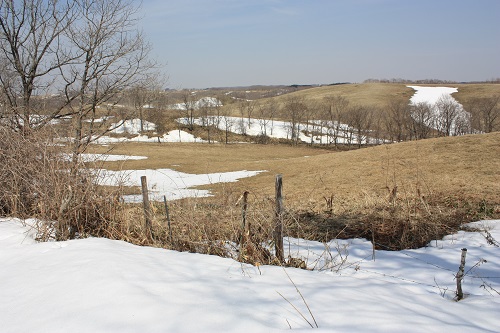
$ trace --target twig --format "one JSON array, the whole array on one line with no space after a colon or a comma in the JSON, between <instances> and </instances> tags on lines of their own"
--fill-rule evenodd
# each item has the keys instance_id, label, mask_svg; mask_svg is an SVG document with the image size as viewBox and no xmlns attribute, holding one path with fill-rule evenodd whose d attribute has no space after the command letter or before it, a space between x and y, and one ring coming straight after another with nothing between
<instances>
[{"instance_id":1,"label":"twig","mask_svg":"<svg viewBox=\"0 0 500 333\"><path fill-rule=\"evenodd\" d=\"M294 304L291 303L287 298L283 296L280 292L276 291L279 295L293 307L299 314L311 327L311 328L315 328L314 327L305 317L300 310L297 309Z\"/></svg>"},{"instance_id":2,"label":"twig","mask_svg":"<svg viewBox=\"0 0 500 333\"><path fill-rule=\"evenodd\" d=\"M297 286L286 271L284 267L283 268L283 269L288 278L295 288L297 292L300 296L313 320L316 327L317 328L319 328L314 316L311 311L311 310L304 297L300 291ZM313 327L309 322L309 321L307 322Z\"/></svg>"}]
</instances>

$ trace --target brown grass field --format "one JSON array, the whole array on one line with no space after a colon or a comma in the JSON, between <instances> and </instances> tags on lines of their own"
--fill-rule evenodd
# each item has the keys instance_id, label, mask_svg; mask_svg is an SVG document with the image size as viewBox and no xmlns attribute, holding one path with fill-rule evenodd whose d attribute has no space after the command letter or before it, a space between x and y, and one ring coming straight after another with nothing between
<instances>
[{"instance_id":1,"label":"brown grass field","mask_svg":"<svg viewBox=\"0 0 500 333\"><path fill-rule=\"evenodd\" d=\"M344 84L309 88L271 98L277 100L277 105L282 106L288 98L293 97L303 98L308 101L321 102L325 97L334 96L342 96L348 99L351 104L370 108L383 109L392 101L399 100L405 102L409 102L409 100L414 93L414 89L406 87L409 85L420 85L418 84L380 83L362 83L358 84ZM452 95L460 103L464 105L473 98L494 96L500 94L500 85L483 83L479 84L457 83L459 84L419 84L422 86L439 86L454 87L458 88L458 92ZM258 104L268 102L270 98L258 99ZM228 108L234 109L234 104L228 104ZM232 110L235 114L237 110Z\"/></svg>"},{"instance_id":2,"label":"brown grass field","mask_svg":"<svg viewBox=\"0 0 500 333\"><path fill-rule=\"evenodd\" d=\"M281 145L233 144L229 145L215 144L123 144L112 147L111 154L148 155L148 160L106 163L106 167L127 169L170 168L187 173L203 173L245 170L267 170L267 172L251 178L241 180L231 186L240 191L249 190L257 195L268 196L272 195L274 187L274 178L277 173L283 175L287 200L295 205L320 206L324 204L324 197L332 195L343 200L358 198L364 194L387 195L387 188L392 188L396 185L402 190L409 192L415 191L418 186L423 193L438 193L443 196L455 196L459 195L472 200L483 200L500 203L500 132L488 134L431 139L379 146L344 152L335 152L303 146L297 147ZM96 151L104 152L110 148L95 147ZM222 185L215 185L212 187L216 192Z\"/></svg>"},{"instance_id":3,"label":"brown grass field","mask_svg":"<svg viewBox=\"0 0 500 333\"><path fill-rule=\"evenodd\" d=\"M203 186L216 195L208 198L187 199L172 202L175 232L186 240L176 245L176 249L214 253L221 249L217 246L198 250L193 239L206 239L213 245L214 240L237 237L239 221L238 200L244 191L249 191L249 222L260 231L253 235L255 244L268 239L274 204L274 183L276 174L283 174L284 203L288 213L286 235L325 241L335 237L362 237L376 239L377 247L391 249L422 247L429 241L455 231L463 223L480 219L500 216L500 132L486 134L430 139L337 152L304 146L241 144L122 144L110 147L94 147L95 152L149 156L147 160L105 163L105 167L127 169L170 168L187 173L202 173L247 170L266 170L267 172L232 183ZM163 225L160 205L158 224Z\"/></svg>"}]
</instances>

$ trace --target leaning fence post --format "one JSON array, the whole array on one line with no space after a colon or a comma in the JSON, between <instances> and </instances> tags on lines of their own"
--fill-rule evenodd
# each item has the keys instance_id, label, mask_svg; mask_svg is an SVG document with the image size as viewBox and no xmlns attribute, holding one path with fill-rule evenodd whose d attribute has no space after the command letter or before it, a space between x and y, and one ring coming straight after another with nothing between
<instances>
[{"instance_id":1,"label":"leaning fence post","mask_svg":"<svg viewBox=\"0 0 500 333\"><path fill-rule=\"evenodd\" d=\"M280 263L284 263L284 256L283 233L283 208L282 185L282 175L278 174L276 177L275 186L276 197L275 220L274 236L275 250L276 257Z\"/></svg>"},{"instance_id":2,"label":"leaning fence post","mask_svg":"<svg viewBox=\"0 0 500 333\"><path fill-rule=\"evenodd\" d=\"M152 230L151 213L150 204L148 194L147 184L147 180L146 176L141 176L141 182L143 201L144 213L145 217L146 229L146 235L148 239L152 239Z\"/></svg>"},{"instance_id":3,"label":"leaning fence post","mask_svg":"<svg viewBox=\"0 0 500 333\"><path fill-rule=\"evenodd\" d=\"M244 249L245 243L247 240L245 236L246 230L246 217L248 206L248 196L249 192L245 191L238 201L242 199L243 200L242 207L242 220L241 235L239 239L239 256L241 261L244 257Z\"/></svg>"},{"instance_id":4,"label":"leaning fence post","mask_svg":"<svg viewBox=\"0 0 500 333\"><path fill-rule=\"evenodd\" d=\"M464 298L463 297L463 293L461 283L464 276L465 260L467 251L466 247L462 249L461 259L461 263L458 271L456 275L457 287L456 295L457 297L457 301L459 301Z\"/></svg>"},{"instance_id":5,"label":"leaning fence post","mask_svg":"<svg viewBox=\"0 0 500 333\"><path fill-rule=\"evenodd\" d=\"M171 224L169 213L169 208L168 208L166 196L164 194L164 203L166 215L168 227L169 233L169 240L172 245L172 239L173 239L172 235Z\"/></svg>"}]
</instances>

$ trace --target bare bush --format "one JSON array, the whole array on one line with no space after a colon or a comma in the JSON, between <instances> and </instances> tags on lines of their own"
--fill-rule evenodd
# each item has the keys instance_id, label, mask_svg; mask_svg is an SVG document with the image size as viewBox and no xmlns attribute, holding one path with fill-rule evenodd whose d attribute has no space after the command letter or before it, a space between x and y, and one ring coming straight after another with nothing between
<instances>
[{"instance_id":1,"label":"bare bush","mask_svg":"<svg viewBox=\"0 0 500 333\"><path fill-rule=\"evenodd\" d=\"M68 171L66 158L61 147L53 144L51 133L48 129L29 136L25 135L0 126L0 209L2 214L25 218L34 217L41 221L38 230L40 239L45 240L54 237L61 240L84 235L95 235L111 221L116 212L115 198L114 194L96 185L94 181L95 173L83 167L78 174L73 174Z\"/></svg>"}]
</instances>

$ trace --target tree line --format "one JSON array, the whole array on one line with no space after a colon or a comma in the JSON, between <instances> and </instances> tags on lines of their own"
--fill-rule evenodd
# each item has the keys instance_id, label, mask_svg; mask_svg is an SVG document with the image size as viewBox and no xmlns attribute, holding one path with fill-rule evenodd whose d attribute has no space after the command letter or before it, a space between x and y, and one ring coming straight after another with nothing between
<instances>
[{"instance_id":1,"label":"tree line","mask_svg":"<svg viewBox=\"0 0 500 333\"><path fill-rule=\"evenodd\" d=\"M275 99L226 101L232 103L231 108L220 105L202 105L195 108L196 96L185 91L183 107L178 116L183 119L189 130L193 130L197 120L200 119L202 127L206 130L209 140L214 129L222 129L226 134L232 131L245 135L253 122L258 122L260 130L259 141L266 142L265 138L272 136L273 122L280 120L287 122L288 138L293 145L307 139L311 145L317 143L335 146L360 147L365 144L375 144L432 138L442 136L452 136L479 133L487 133L500 130L500 94L469 99L463 107L448 95L441 96L435 104L424 102L413 104L400 99L388 99L385 107L371 107L354 103L343 95L333 95L325 97L321 100L311 100L291 95L280 103ZM224 101L223 95L213 98ZM239 116L239 121L230 116ZM306 133L306 137L300 135Z\"/></svg>"}]
</instances>

